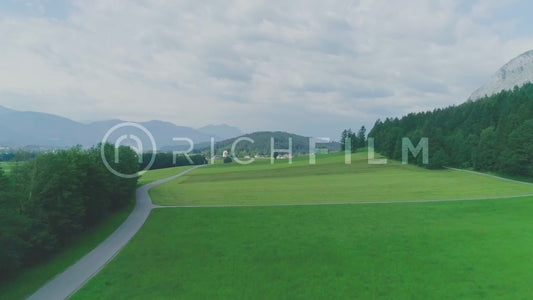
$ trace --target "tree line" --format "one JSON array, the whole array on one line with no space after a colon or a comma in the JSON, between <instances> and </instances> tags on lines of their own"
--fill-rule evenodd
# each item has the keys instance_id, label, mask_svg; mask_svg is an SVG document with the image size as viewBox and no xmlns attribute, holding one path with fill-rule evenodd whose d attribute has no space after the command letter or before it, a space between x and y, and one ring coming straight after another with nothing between
<instances>
[{"instance_id":1,"label":"tree line","mask_svg":"<svg viewBox=\"0 0 533 300\"><path fill-rule=\"evenodd\" d=\"M58 250L66 245L78 234L102 221L110 213L116 211L133 201L138 179L127 179L116 176L107 170L102 161L100 147L95 147L85 151L78 147L73 149L38 155L30 161L17 163L7 175L0 167L0 234L0 279L12 276L23 267L27 267L45 259ZM138 155L128 147L121 147L119 151L120 159L119 163L114 162L114 146L106 144L103 149L107 160L114 169L125 174L132 174L139 171Z\"/></svg>"},{"instance_id":2,"label":"tree line","mask_svg":"<svg viewBox=\"0 0 533 300\"><path fill-rule=\"evenodd\" d=\"M182 154L174 156L173 153L161 152L157 152L155 156L154 162L150 168L151 170L181 166L194 165L198 165L207 164L207 160L205 156L201 154L188 154L188 157L191 159L192 163L188 160L186 156ZM153 153L143 153L142 161L140 164L140 169L142 170L146 168L152 159Z\"/></svg>"},{"instance_id":3,"label":"tree line","mask_svg":"<svg viewBox=\"0 0 533 300\"><path fill-rule=\"evenodd\" d=\"M393 159L400 159L402 154L401 148L402 142L402 137L409 137L415 146L422 137L429 137L429 168L439 168L446 166L475 169L512 175L533 176L533 118L533 84L528 83L520 88L516 87L511 91L503 91L497 94L474 101L470 100L463 104L421 113L412 113L400 118L388 118L384 121L378 120L368 135L375 138L375 150ZM422 166L422 159L419 155L413 162Z\"/></svg>"},{"instance_id":4,"label":"tree line","mask_svg":"<svg viewBox=\"0 0 533 300\"><path fill-rule=\"evenodd\" d=\"M257 155L266 156L271 156L271 138L274 138L274 149L289 149L289 138L292 138L292 151L293 155L306 154L309 152L309 137L302 136L285 132L256 132L241 136L244 137L251 138L254 142L243 141L236 144L235 151L237 157L253 156ZM216 143L215 148L215 153L218 155L222 155L225 150L231 153L232 144L239 138L233 138ZM335 142L317 144L317 148L326 148L330 151L339 151L339 143ZM208 146L203 152L210 152Z\"/></svg>"},{"instance_id":5,"label":"tree line","mask_svg":"<svg viewBox=\"0 0 533 300\"><path fill-rule=\"evenodd\" d=\"M341 138L340 143L341 147L341 151L343 151L348 147L353 152L355 152L358 148L362 148L366 147L366 130L365 126L362 126L357 133L352 131L350 127L350 129L345 129L341 134ZM348 140L350 142L347 144Z\"/></svg>"}]
</instances>

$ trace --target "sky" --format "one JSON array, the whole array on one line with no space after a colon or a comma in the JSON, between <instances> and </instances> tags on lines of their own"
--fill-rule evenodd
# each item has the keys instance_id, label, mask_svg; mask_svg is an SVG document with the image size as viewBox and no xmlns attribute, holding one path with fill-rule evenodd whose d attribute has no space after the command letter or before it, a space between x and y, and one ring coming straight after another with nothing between
<instances>
[{"instance_id":1,"label":"sky","mask_svg":"<svg viewBox=\"0 0 533 300\"><path fill-rule=\"evenodd\" d=\"M355 0L323 1L310 0L272 1L233 0L217 1L124 1L120 0L98 1L7 0L0 3L0 105L13 109L46 112L85 122L113 119L141 122L155 119L192 127L224 123L238 127L247 132L262 130L280 130L311 136L324 136L337 139L344 128L357 129L363 125L370 129L376 120L462 103L508 61L533 47L533 1L459 1L419 0L407 1Z\"/></svg>"}]
</instances>

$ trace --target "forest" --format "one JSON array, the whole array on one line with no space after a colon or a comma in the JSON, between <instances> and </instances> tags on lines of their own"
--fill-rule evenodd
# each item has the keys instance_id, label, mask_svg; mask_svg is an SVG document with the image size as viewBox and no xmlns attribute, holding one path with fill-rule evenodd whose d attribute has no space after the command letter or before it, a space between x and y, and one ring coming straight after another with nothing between
<instances>
[{"instance_id":1,"label":"forest","mask_svg":"<svg viewBox=\"0 0 533 300\"><path fill-rule=\"evenodd\" d=\"M341 146L340 150L345 151L347 146L354 153L358 148L362 148L366 146L367 141L366 140L366 129L363 125L357 132L352 131L352 129L345 129L341 134L340 146ZM346 143L349 142L349 144Z\"/></svg>"},{"instance_id":2,"label":"forest","mask_svg":"<svg viewBox=\"0 0 533 300\"><path fill-rule=\"evenodd\" d=\"M520 88L516 87L511 91L503 91L497 94L474 101L468 101L460 105L418 113L411 113L401 118L388 118L384 121L377 120L368 137L375 137L375 150L393 159L401 160L402 150L402 137L409 137L415 146L422 137L429 137L429 163L428 168L441 168L446 166L473 169L511 175L528 176L533 176L533 84L529 83ZM422 165L421 155L411 162Z\"/></svg>"},{"instance_id":3,"label":"forest","mask_svg":"<svg viewBox=\"0 0 533 300\"><path fill-rule=\"evenodd\" d=\"M198 165L207 164L207 160L204 155L200 154L189 154L187 155L192 162L192 163L188 160L186 156L182 154L174 156L172 152L159 152L155 154L154 161L150 168L151 170L174 167L179 166L194 165ZM140 169L142 170L146 168L150 162L152 158L153 153L143 153L143 158L140 164Z\"/></svg>"},{"instance_id":4,"label":"forest","mask_svg":"<svg viewBox=\"0 0 533 300\"><path fill-rule=\"evenodd\" d=\"M100 146L85 150L77 148L39 155L28 161L17 162L8 173L0 169L0 218L2 222L0 229L0 280L10 277L23 268L27 267L44 260L70 242L78 234L102 221L110 213L118 210L134 200L134 194L137 184L137 178L127 179L116 176L107 170L102 162ZM114 163L112 158L115 150L113 145L105 144L104 148L105 154L114 169L125 174L133 174L139 170L138 155L128 147L120 147L120 163Z\"/></svg>"}]
</instances>

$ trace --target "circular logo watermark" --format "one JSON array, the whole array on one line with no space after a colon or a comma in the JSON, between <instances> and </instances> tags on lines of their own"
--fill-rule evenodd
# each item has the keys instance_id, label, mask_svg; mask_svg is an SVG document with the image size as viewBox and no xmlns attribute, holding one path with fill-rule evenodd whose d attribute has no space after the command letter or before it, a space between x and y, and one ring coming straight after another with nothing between
<instances>
[{"instance_id":1,"label":"circular logo watermark","mask_svg":"<svg viewBox=\"0 0 533 300\"><path fill-rule=\"evenodd\" d=\"M101 157L104 164L109 171L115 175L124 178L134 178L138 177L145 171L149 170L152 166L154 164L157 152L156 143L154 138L150 131L143 126L139 124L131 122L126 122L115 125L107 131L102 140L101 147ZM152 153L151 160L144 169L139 172L132 174L124 174L114 169L109 163L106 157L105 152L105 146L108 142L109 137L117 130L126 127L131 127L136 128L142 131L147 135L150 140L152 148ZM132 134L127 135L123 135L117 139L118 140L114 143L115 147L115 163L119 162L119 149L121 142L127 139L130 139L136 142L137 146L135 147L130 147L135 151L136 151L140 158L140 162L142 162L143 147L140 139L136 136Z\"/></svg>"}]
</instances>

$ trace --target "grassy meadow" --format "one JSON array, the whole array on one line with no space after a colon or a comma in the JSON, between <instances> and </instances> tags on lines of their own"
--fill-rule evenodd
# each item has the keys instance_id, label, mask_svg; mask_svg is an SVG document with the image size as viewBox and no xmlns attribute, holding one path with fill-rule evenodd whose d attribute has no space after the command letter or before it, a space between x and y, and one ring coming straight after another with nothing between
<instances>
[{"instance_id":1,"label":"grassy meadow","mask_svg":"<svg viewBox=\"0 0 533 300\"><path fill-rule=\"evenodd\" d=\"M533 243L533 197L447 202L317 205L313 206L196 207L155 209L140 231L116 258L75 295L71 299L372 299L527 299L533 292L533 261L529 258ZM230 164L209 166L152 189L151 194L155 203L173 205L249 204L386 201L501 196L533 193L533 186L503 181L485 176L447 170L431 171L390 161L386 166L367 166L364 153L353 154L354 165L344 166L342 155L319 156L317 165L308 166L305 159L297 159L292 166L278 160L273 167L267 160L244 166Z\"/></svg>"},{"instance_id":2,"label":"grassy meadow","mask_svg":"<svg viewBox=\"0 0 533 300\"><path fill-rule=\"evenodd\" d=\"M342 154L318 156L316 165L308 165L308 158L300 158L290 165L284 160L279 160L272 166L269 160L257 161L250 165L224 164L215 165L200 169L181 177L153 188L150 192L153 202L160 205L239 205L324 203L398 201L493 197L526 194L533 194L533 185L502 181L498 179L454 170L429 170L410 165L404 165L391 159L387 165L368 165L365 152L352 154L352 165L346 165Z\"/></svg>"},{"instance_id":3,"label":"grassy meadow","mask_svg":"<svg viewBox=\"0 0 533 300\"><path fill-rule=\"evenodd\" d=\"M533 261L529 258L533 245L533 197L511 199L456 202L312 206L199 208L173 208L155 209L142 229L116 258L71 299L430 299L527 299L533 292Z\"/></svg>"}]
</instances>

